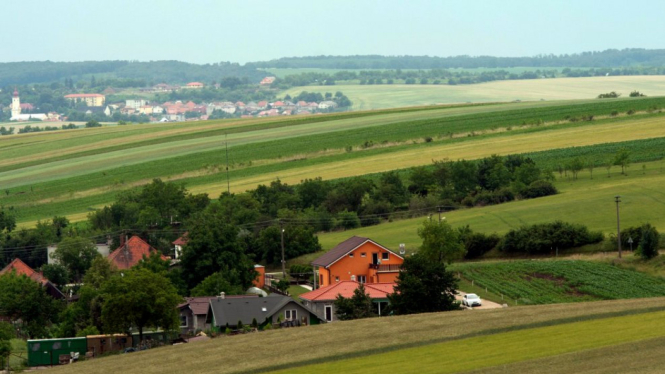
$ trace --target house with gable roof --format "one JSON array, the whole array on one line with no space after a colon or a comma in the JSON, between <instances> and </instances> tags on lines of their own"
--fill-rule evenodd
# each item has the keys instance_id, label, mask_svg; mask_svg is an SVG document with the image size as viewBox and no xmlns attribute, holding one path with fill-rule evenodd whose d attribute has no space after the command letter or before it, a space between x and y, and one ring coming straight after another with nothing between
<instances>
[{"instance_id":1,"label":"house with gable roof","mask_svg":"<svg viewBox=\"0 0 665 374\"><path fill-rule=\"evenodd\" d=\"M158 251L152 247L138 236L132 236L131 238L123 243L107 257L118 269L128 269L140 263L144 258L148 258L153 253L157 253ZM162 260L168 260L169 258L163 255L161 255Z\"/></svg>"},{"instance_id":2,"label":"house with gable roof","mask_svg":"<svg viewBox=\"0 0 665 374\"><path fill-rule=\"evenodd\" d=\"M37 272L17 257L13 261L0 271L0 276L9 273L14 272L18 275L23 275L42 285L46 289L46 293L52 297L58 299L64 299L66 298L64 294L40 272Z\"/></svg>"},{"instance_id":3,"label":"house with gable roof","mask_svg":"<svg viewBox=\"0 0 665 374\"><path fill-rule=\"evenodd\" d=\"M354 281L342 281L330 286L321 288L298 295L302 301L303 305L307 306L317 314L324 317L325 321L330 322L337 320L336 312L334 303L338 296L346 298L351 298L361 283ZM389 303L388 296L394 292L395 283L369 283L364 285L366 295L367 293L375 306L375 311L380 317Z\"/></svg>"},{"instance_id":4,"label":"house with gable roof","mask_svg":"<svg viewBox=\"0 0 665 374\"><path fill-rule=\"evenodd\" d=\"M207 321L213 328L224 329L227 325L232 328L237 328L239 320L244 325L251 325L254 319L261 326L265 326L268 322L272 325L280 323L285 327L291 327L315 324L320 324L323 320L309 308L297 302L292 297L273 294L263 297L233 298L229 298L223 295L210 299Z\"/></svg>"},{"instance_id":5,"label":"house with gable roof","mask_svg":"<svg viewBox=\"0 0 665 374\"><path fill-rule=\"evenodd\" d=\"M368 238L353 236L339 244L328 252L311 262L312 267L318 268L318 282L320 287L324 287L348 280L363 283L393 283L396 279L404 259L399 255Z\"/></svg>"}]
</instances>

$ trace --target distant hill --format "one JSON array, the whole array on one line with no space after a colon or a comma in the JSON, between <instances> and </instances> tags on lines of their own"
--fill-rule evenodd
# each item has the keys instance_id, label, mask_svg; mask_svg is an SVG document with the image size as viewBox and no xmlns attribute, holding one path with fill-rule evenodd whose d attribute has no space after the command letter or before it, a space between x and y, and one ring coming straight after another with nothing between
<instances>
[{"instance_id":1,"label":"distant hill","mask_svg":"<svg viewBox=\"0 0 665 374\"><path fill-rule=\"evenodd\" d=\"M227 77L247 78L250 82L257 83L267 74L258 70L253 66L243 66L239 64L226 62L202 65L176 61L155 61L145 62L123 61L100 61L66 62L38 61L36 62L22 62L0 63L0 87L59 81L69 78L78 79L94 75L98 77L125 79L141 79L154 84L164 82L176 84L197 81L208 83Z\"/></svg>"},{"instance_id":2,"label":"distant hill","mask_svg":"<svg viewBox=\"0 0 665 374\"><path fill-rule=\"evenodd\" d=\"M556 55L541 55L530 57L512 57L470 56L466 55L450 57L418 56L390 56L370 55L287 57L268 61L249 63L244 66L253 66L257 68L316 68L339 69L424 69L447 68L495 68L528 67L540 68L551 67L593 67L597 68L606 67L659 66L665 65L665 49L625 49L621 50L613 49L603 51Z\"/></svg>"}]
</instances>

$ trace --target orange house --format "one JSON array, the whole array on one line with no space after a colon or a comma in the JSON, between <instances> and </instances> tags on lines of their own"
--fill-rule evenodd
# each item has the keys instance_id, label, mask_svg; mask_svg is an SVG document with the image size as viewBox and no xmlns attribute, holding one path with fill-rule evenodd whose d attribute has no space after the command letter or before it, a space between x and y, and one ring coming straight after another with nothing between
<instances>
[{"instance_id":1,"label":"orange house","mask_svg":"<svg viewBox=\"0 0 665 374\"><path fill-rule=\"evenodd\" d=\"M354 236L341 243L311 263L313 267L318 267L318 280L320 288L335 284L341 281L356 281L360 283L394 283L403 262L403 258L385 247L367 238Z\"/></svg>"}]
</instances>

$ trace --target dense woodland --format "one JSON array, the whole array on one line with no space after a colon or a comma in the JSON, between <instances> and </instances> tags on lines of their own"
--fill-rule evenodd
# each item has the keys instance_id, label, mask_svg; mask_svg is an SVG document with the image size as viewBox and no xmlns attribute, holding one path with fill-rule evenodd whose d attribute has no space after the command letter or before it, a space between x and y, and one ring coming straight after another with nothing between
<instances>
[{"instance_id":1,"label":"dense woodland","mask_svg":"<svg viewBox=\"0 0 665 374\"><path fill-rule=\"evenodd\" d=\"M553 54L523 57L467 56L469 55L446 57L424 56L388 56L372 55L288 57L262 62L257 62L244 65L260 68L317 68L340 69L426 69L449 68L495 68L528 67L540 68L551 67L621 67L644 66L665 66L665 49L633 49L610 49L603 51L585 52L574 54L553 55Z\"/></svg>"}]
</instances>

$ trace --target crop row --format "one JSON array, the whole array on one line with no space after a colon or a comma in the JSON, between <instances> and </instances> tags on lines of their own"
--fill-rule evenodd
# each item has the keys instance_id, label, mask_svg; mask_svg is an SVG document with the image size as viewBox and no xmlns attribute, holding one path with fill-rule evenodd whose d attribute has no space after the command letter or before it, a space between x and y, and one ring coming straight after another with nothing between
<instances>
[{"instance_id":1,"label":"crop row","mask_svg":"<svg viewBox=\"0 0 665 374\"><path fill-rule=\"evenodd\" d=\"M665 280L645 274L598 262L561 260L563 261L520 261L500 263L468 264L455 265L452 269L481 287L487 287L489 291L526 304L538 304L607 299L618 299L652 297L665 295Z\"/></svg>"}]
</instances>

